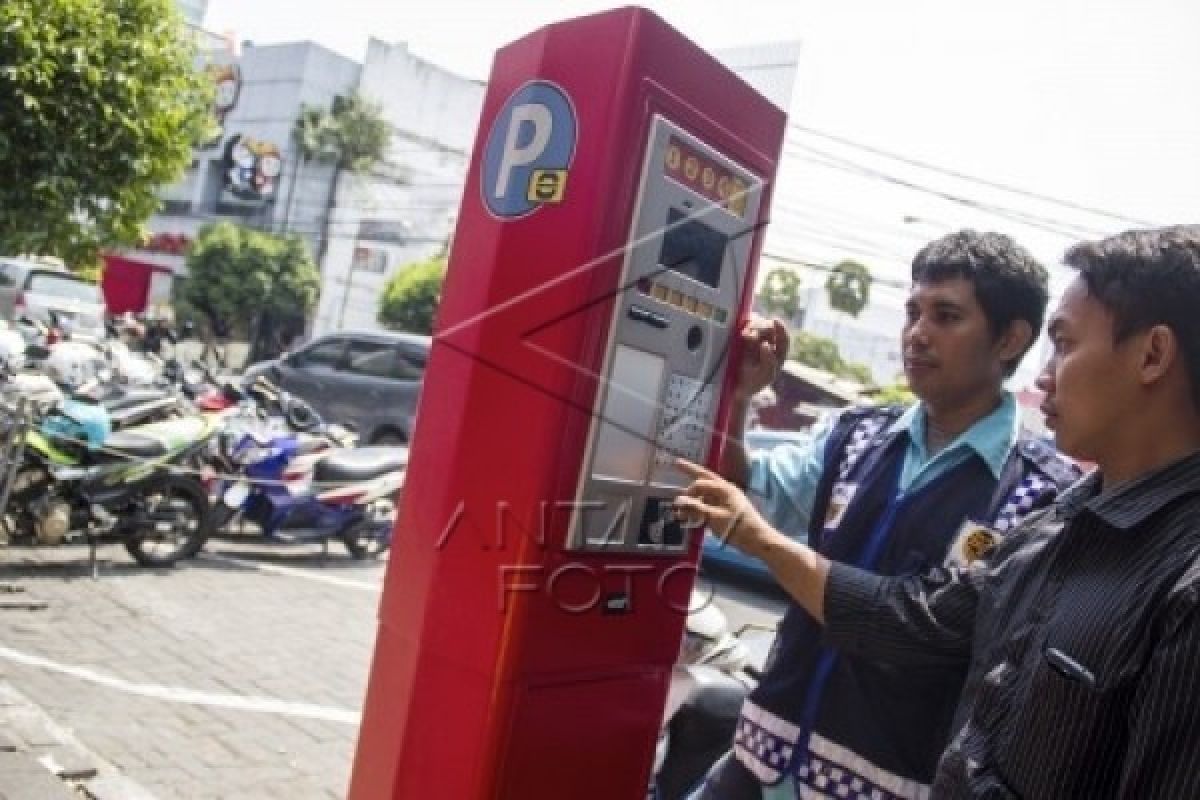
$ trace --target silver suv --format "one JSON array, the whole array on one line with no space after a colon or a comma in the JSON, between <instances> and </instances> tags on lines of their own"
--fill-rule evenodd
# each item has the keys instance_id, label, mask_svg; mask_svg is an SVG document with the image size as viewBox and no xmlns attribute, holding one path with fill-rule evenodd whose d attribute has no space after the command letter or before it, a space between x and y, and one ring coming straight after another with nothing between
<instances>
[{"instance_id":1,"label":"silver suv","mask_svg":"<svg viewBox=\"0 0 1200 800\"><path fill-rule=\"evenodd\" d=\"M67 332L74 336L101 339L105 337L104 318L106 307L100 287L52 264L21 259L0 257L0 317L12 324L24 316L49 324L55 321Z\"/></svg>"},{"instance_id":2,"label":"silver suv","mask_svg":"<svg viewBox=\"0 0 1200 800\"><path fill-rule=\"evenodd\" d=\"M419 394L431 344L429 337L406 333L342 331L320 337L279 359L256 364L246 370L243 380L247 383L262 374L277 385L309 402L327 422L352 426L365 444L407 444L411 439Z\"/></svg>"}]
</instances>

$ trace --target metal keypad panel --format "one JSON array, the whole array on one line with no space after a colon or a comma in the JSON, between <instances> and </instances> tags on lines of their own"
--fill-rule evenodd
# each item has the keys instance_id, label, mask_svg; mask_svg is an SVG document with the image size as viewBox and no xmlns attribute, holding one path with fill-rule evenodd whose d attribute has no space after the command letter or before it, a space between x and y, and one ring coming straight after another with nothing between
<instances>
[{"instance_id":1,"label":"metal keypad panel","mask_svg":"<svg viewBox=\"0 0 1200 800\"><path fill-rule=\"evenodd\" d=\"M713 394L712 386L701 381L674 373L669 380L659 420L656 442L658 447L655 458L657 466L672 465L675 458L682 458L695 462L704 462L710 431L710 412Z\"/></svg>"},{"instance_id":2,"label":"metal keypad panel","mask_svg":"<svg viewBox=\"0 0 1200 800\"><path fill-rule=\"evenodd\" d=\"M600 372L602 376L576 500L592 509L573 518L568 548L644 554L679 554L698 530L681 528L671 513L672 500L691 480L674 463L678 457L703 465L710 453L720 388L724 381L736 310L741 306L763 182L729 158L662 117L655 117L649 133L642 175L612 319L610 343Z\"/></svg>"}]
</instances>

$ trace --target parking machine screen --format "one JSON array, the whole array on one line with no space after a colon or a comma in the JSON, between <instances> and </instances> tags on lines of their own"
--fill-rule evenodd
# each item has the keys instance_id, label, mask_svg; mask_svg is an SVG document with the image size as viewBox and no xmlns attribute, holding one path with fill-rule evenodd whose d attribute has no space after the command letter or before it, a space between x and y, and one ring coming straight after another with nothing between
<instances>
[{"instance_id":1,"label":"parking machine screen","mask_svg":"<svg viewBox=\"0 0 1200 800\"><path fill-rule=\"evenodd\" d=\"M659 261L661 265L713 288L719 287L723 261L729 238L697 218L688 218L682 211L672 208L669 212Z\"/></svg>"}]
</instances>

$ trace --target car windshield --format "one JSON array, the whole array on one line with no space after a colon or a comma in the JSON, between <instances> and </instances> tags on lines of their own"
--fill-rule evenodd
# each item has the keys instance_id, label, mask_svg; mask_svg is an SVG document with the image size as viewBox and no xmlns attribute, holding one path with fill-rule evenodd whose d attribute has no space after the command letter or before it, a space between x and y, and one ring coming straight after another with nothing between
<instances>
[{"instance_id":1,"label":"car windshield","mask_svg":"<svg viewBox=\"0 0 1200 800\"><path fill-rule=\"evenodd\" d=\"M28 289L31 293L46 294L67 298L93 304L99 304L103 302L99 287L95 285L71 276L46 273L35 273L30 277Z\"/></svg>"}]
</instances>

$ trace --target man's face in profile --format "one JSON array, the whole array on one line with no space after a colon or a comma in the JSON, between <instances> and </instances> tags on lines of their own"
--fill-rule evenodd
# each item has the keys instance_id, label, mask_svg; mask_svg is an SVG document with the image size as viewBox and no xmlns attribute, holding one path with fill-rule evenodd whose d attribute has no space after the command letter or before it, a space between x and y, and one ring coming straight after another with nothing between
<instances>
[{"instance_id":1,"label":"man's face in profile","mask_svg":"<svg viewBox=\"0 0 1200 800\"><path fill-rule=\"evenodd\" d=\"M1083 279L1077 276L1063 296L1048 325L1048 335L1054 351L1037 381L1037 386L1046 393L1042 406L1047 426L1055 432L1057 446L1070 457L1087 461L1099 461L1114 431L1130 413L1136 413L1138 374L1134 342L1138 337L1133 335L1120 344L1115 343L1112 313L1090 294Z\"/></svg>"}]
</instances>

